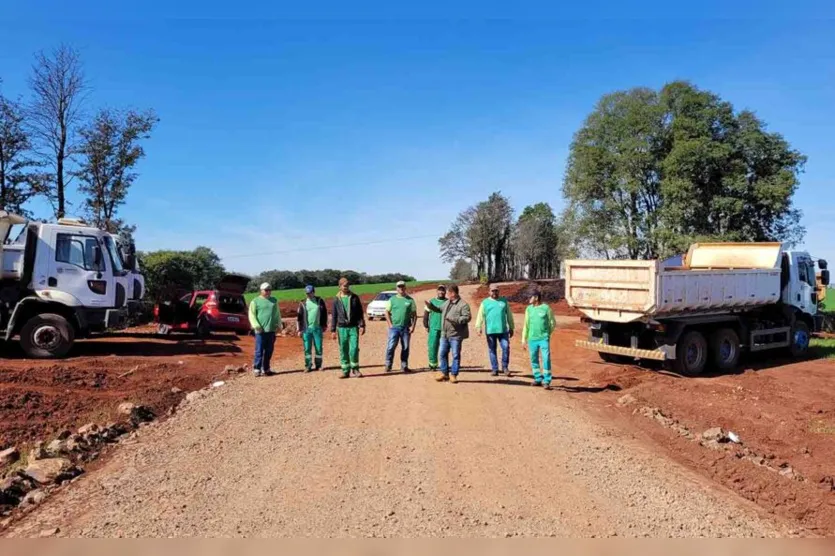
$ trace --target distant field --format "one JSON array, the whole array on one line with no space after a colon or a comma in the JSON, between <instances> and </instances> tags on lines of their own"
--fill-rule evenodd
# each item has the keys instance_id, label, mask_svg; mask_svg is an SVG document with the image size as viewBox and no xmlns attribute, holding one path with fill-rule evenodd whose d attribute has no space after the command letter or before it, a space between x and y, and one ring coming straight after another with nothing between
<instances>
[{"instance_id":1,"label":"distant field","mask_svg":"<svg viewBox=\"0 0 835 556\"><path fill-rule=\"evenodd\" d=\"M823 302L824 310L829 311L835 311L835 288L828 288L827 295Z\"/></svg>"},{"instance_id":2,"label":"distant field","mask_svg":"<svg viewBox=\"0 0 835 556\"><path fill-rule=\"evenodd\" d=\"M350 290L359 295L366 294L374 294L388 290L394 290L396 283L393 282L389 283L353 285ZM304 298L305 294L303 287L298 289L284 290L275 290L271 293L279 301L285 301L300 300ZM335 296L338 291L338 286L329 286L316 288L317 295L323 298L330 298ZM444 282L442 279L441 281L422 281L408 282L407 287ZM244 295L247 303L258 293L248 293Z\"/></svg>"}]
</instances>

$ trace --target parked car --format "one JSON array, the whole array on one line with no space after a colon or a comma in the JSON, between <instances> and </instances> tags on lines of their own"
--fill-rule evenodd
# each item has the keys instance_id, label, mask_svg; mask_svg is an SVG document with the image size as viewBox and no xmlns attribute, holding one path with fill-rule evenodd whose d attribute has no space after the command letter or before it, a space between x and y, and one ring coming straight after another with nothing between
<instances>
[{"instance_id":1,"label":"parked car","mask_svg":"<svg viewBox=\"0 0 835 556\"><path fill-rule=\"evenodd\" d=\"M384 321L386 312L386 302L398 292L394 291L385 291L380 293L368 304L367 311L368 320L374 320L376 317Z\"/></svg>"},{"instance_id":2,"label":"parked car","mask_svg":"<svg viewBox=\"0 0 835 556\"><path fill-rule=\"evenodd\" d=\"M245 276L235 275L225 275L213 290L193 291L186 293L174 301L157 304L154 310L155 321L158 325L159 332L165 334L171 331L185 331L195 333L202 338L216 331L230 331L240 335L247 335L251 329L248 320L248 306L243 295L249 278Z\"/></svg>"}]
</instances>

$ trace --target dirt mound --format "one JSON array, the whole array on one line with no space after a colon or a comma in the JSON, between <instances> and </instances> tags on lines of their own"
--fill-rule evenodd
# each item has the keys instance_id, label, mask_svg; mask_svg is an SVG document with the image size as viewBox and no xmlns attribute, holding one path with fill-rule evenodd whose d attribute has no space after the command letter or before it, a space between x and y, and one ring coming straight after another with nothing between
<instances>
[{"instance_id":1,"label":"dirt mound","mask_svg":"<svg viewBox=\"0 0 835 556\"><path fill-rule=\"evenodd\" d=\"M523 313L529 303L531 297L535 291L539 291L543 302L549 304L555 314L566 316L581 316L580 312L569 306L565 299L565 280L540 280L511 283L501 285L500 294L509 300L513 313ZM479 303L489 295L488 285L482 285L477 289L474 298Z\"/></svg>"},{"instance_id":2,"label":"dirt mound","mask_svg":"<svg viewBox=\"0 0 835 556\"><path fill-rule=\"evenodd\" d=\"M25 359L17 346L10 344L5 345L0 368L0 448L14 444L22 448L33 441L47 439L65 429L74 429L89 422L107 422L116 417L118 404L128 401L148 406L158 415L163 415L190 391L203 388L218 377L225 378L224 365L250 363L255 342L252 337L235 338L231 335L217 335L207 340L197 340L187 335L157 336L140 329L110 337L79 341L68 358L60 361L36 361ZM291 338L278 338L276 352L283 353L300 349L299 340Z\"/></svg>"}]
</instances>

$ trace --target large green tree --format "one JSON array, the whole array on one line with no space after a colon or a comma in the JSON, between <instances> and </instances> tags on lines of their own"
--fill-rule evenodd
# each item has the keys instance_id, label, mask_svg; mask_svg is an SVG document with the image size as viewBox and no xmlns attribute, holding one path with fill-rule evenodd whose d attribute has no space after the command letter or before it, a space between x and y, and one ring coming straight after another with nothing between
<instances>
[{"instance_id":1,"label":"large green tree","mask_svg":"<svg viewBox=\"0 0 835 556\"><path fill-rule=\"evenodd\" d=\"M23 205L41 190L42 174L36 171L40 165L34 158L31 138L24 126L24 111L22 105L0 94L0 209L19 214L28 215Z\"/></svg>"},{"instance_id":2,"label":"large green tree","mask_svg":"<svg viewBox=\"0 0 835 556\"><path fill-rule=\"evenodd\" d=\"M572 141L563 190L568 205L566 221L571 221L579 250L612 258L657 258L681 252L695 240L776 241L795 243L804 236L799 213L791 203L806 159L779 134L768 132L764 123L751 111L736 112L732 105L711 92L702 90L686 82L671 82L658 91L642 88L604 95Z\"/></svg>"},{"instance_id":3,"label":"large green tree","mask_svg":"<svg viewBox=\"0 0 835 556\"><path fill-rule=\"evenodd\" d=\"M150 252L138 253L140 267L145 277L149 299L168 299L179 290L206 289L214 288L226 272L217 254L208 247L199 247L191 251L177 251L165 250Z\"/></svg>"}]
</instances>

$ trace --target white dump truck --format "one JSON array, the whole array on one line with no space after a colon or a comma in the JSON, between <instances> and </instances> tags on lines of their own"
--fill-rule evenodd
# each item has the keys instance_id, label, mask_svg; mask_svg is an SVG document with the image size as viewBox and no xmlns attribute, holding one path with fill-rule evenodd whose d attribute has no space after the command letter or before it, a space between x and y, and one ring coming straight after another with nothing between
<instances>
[{"instance_id":1,"label":"white dump truck","mask_svg":"<svg viewBox=\"0 0 835 556\"><path fill-rule=\"evenodd\" d=\"M603 361L623 363L643 359L664 361L676 371L686 375L700 375L709 365L721 371L735 368L743 352L783 349L798 357L808 350L811 333L819 328L817 284L829 285L829 274L826 261L818 260L820 275L816 277L814 261L808 253L783 249L781 243L697 243L690 247L680 266L667 266L659 260L570 260L565 262L566 300L581 312L589 326L589 339L577 342L578 347L598 351Z\"/></svg>"},{"instance_id":2,"label":"white dump truck","mask_svg":"<svg viewBox=\"0 0 835 556\"><path fill-rule=\"evenodd\" d=\"M125 279L131 275L122 265L122 256L111 234L85 225L78 220L64 219L55 224L30 221L20 216L0 211L0 257L2 261L2 278L0 282L0 333L7 342L17 336L26 355L38 358L61 357L67 353L76 339L123 325L127 316L127 295ZM20 228L19 233L11 234L12 228Z\"/></svg>"}]
</instances>

